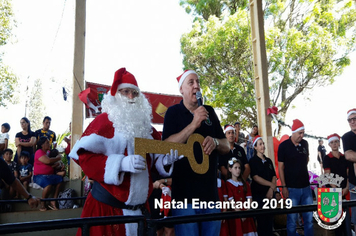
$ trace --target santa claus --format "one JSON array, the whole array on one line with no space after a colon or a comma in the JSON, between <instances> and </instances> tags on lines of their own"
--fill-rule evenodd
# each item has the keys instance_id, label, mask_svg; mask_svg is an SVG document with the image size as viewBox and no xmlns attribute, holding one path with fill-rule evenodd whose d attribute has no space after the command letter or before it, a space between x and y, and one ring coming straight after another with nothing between
<instances>
[{"instance_id":1,"label":"santa claus","mask_svg":"<svg viewBox=\"0 0 356 236\"><path fill-rule=\"evenodd\" d=\"M171 154L163 155L151 154L144 157L134 154L134 137L152 139L156 135L151 126L151 106L138 87L135 77L124 68L120 68L115 74L110 93L104 96L102 103L102 114L96 117L87 128L80 139L75 145L69 155L74 161L80 165L84 172L89 178L94 180L93 188L87 197L81 217L88 217L122 215L141 215L148 197L152 189L152 182L150 178L150 172L152 167L163 176L170 176L174 161L179 158L177 151L171 150ZM137 224L118 225L94 226L90 228L90 235L137 235ZM172 165L168 172L163 167L167 165ZM81 235L81 230L79 229L77 235Z\"/></svg>"}]
</instances>

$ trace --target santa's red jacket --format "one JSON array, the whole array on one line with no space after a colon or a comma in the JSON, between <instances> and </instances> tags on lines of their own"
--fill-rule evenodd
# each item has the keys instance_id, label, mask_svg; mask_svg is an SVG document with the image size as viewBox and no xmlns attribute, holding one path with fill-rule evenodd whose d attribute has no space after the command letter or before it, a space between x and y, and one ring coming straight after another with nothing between
<instances>
[{"instance_id":1,"label":"santa's red jacket","mask_svg":"<svg viewBox=\"0 0 356 236\"><path fill-rule=\"evenodd\" d=\"M120 172L120 167L122 160L125 156L134 154L134 140L126 140L123 134L115 130L112 123L108 118L108 113L102 113L92 121L83 134L81 138L74 146L69 155L74 161L80 165L86 175L91 179L98 182L114 197L127 205L139 205L145 203L152 189L152 182L150 178L150 171L152 166L155 165L155 169L163 176L169 176L173 168L173 164L167 173L162 164L163 155L156 155L151 154L146 156L147 168L139 173ZM81 216L86 217L116 215L142 215L141 209L134 210L122 209L114 209L106 204L97 201L89 194ZM122 235L123 231L127 235L136 234L137 230L137 224L126 224L124 229L118 225L112 226L103 226L91 227L91 233L104 233L116 235ZM153 139L156 133L153 133L141 138Z\"/></svg>"}]
</instances>

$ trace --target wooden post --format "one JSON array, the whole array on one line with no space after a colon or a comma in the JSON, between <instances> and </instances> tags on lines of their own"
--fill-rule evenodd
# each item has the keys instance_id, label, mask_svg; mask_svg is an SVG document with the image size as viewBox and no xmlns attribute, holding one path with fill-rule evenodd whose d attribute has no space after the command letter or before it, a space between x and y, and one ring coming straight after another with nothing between
<instances>
[{"instance_id":1,"label":"wooden post","mask_svg":"<svg viewBox=\"0 0 356 236\"><path fill-rule=\"evenodd\" d=\"M264 23L263 13L262 6L262 1L258 0L250 0L250 13L251 21L252 37L253 59L254 66L255 86L256 95L257 111L259 133L263 138L265 142L266 148L266 155L271 159L274 164L274 153L272 132L271 123L271 117L267 115L267 110L270 106L269 89L266 51L265 46Z\"/></svg>"},{"instance_id":2,"label":"wooden post","mask_svg":"<svg viewBox=\"0 0 356 236\"><path fill-rule=\"evenodd\" d=\"M72 124L71 130L72 132L71 143L71 147L73 147L77 140L81 137L83 130L83 118L84 116L83 105L78 96L81 91L85 89L84 86L84 69L85 47L85 29L86 7L86 0L76 0L75 32L74 60L73 69L73 89ZM76 164L73 160L71 160L70 167L70 180L81 179L81 170L80 166Z\"/></svg>"}]
</instances>

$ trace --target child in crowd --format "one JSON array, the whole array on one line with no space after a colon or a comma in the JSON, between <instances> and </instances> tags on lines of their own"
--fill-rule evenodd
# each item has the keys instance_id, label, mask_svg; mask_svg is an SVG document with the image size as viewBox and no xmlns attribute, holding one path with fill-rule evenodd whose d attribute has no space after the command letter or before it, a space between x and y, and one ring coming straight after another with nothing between
<instances>
[{"instance_id":1,"label":"child in crowd","mask_svg":"<svg viewBox=\"0 0 356 236\"><path fill-rule=\"evenodd\" d=\"M3 157L5 161L8 165L15 177L18 178L18 176L17 163L14 161L12 161L13 155L13 151L10 149L5 149L3 153ZM12 198L16 195L16 191L11 187L10 186L6 186L6 190L7 188L9 191L9 197Z\"/></svg>"},{"instance_id":2,"label":"child in crowd","mask_svg":"<svg viewBox=\"0 0 356 236\"><path fill-rule=\"evenodd\" d=\"M8 133L10 129L10 125L8 123L4 123L1 125L0 142L0 157L1 155L6 148L7 150L8 146L9 135Z\"/></svg>"},{"instance_id":3,"label":"child in crowd","mask_svg":"<svg viewBox=\"0 0 356 236\"><path fill-rule=\"evenodd\" d=\"M236 157L232 157L228 162L228 178L230 178L226 181L226 185L228 196L228 201L234 200L235 204L238 203L242 203L242 204L246 201L252 201L252 196L250 186L242 177L243 169L244 168L240 160L239 161ZM250 236L257 235L257 232L255 224L252 218L236 218L238 219L229 220L230 236L237 236L248 235ZM235 209L236 211L245 210L249 210L242 208L236 207Z\"/></svg>"},{"instance_id":4,"label":"child in crowd","mask_svg":"<svg viewBox=\"0 0 356 236\"><path fill-rule=\"evenodd\" d=\"M225 181L219 177L221 174L219 170L218 169L217 185L218 189L219 201L224 202L228 200L227 198L228 196L227 192L226 185ZM229 236L229 229L227 220L223 219L225 220L222 220L220 231L220 235L218 236ZM226 209L222 209L222 212L226 212L228 210Z\"/></svg>"},{"instance_id":5,"label":"child in crowd","mask_svg":"<svg viewBox=\"0 0 356 236\"><path fill-rule=\"evenodd\" d=\"M28 189L29 183L31 182L31 178L33 173L33 167L32 165L28 163L30 158L30 154L26 151L22 151L20 155L20 165L18 169L19 173L19 179L26 189L27 191Z\"/></svg>"},{"instance_id":6,"label":"child in crowd","mask_svg":"<svg viewBox=\"0 0 356 236\"><path fill-rule=\"evenodd\" d=\"M65 166L63 162L62 161L58 161L51 166L54 168L56 175L58 175L64 177L66 174ZM56 158L58 156L62 156L58 153L60 152L56 149L52 149L49 154L49 158Z\"/></svg>"},{"instance_id":7,"label":"child in crowd","mask_svg":"<svg viewBox=\"0 0 356 236\"><path fill-rule=\"evenodd\" d=\"M267 157L264 154L266 148L263 140L261 136L256 135L253 141L254 153L253 157L250 159L249 163L251 170L251 179L252 177L251 189L253 200L258 203L258 208L262 209L265 200L272 199L274 192L276 189L276 175L274 166L272 161ZM269 236L273 235L273 215L256 215L257 231L259 236Z\"/></svg>"},{"instance_id":8,"label":"child in crowd","mask_svg":"<svg viewBox=\"0 0 356 236\"><path fill-rule=\"evenodd\" d=\"M338 188L342 188L342 200L350 200L349 195L349 167L353 168L353 164L346 160L344 153L343 155L339 150L340 146L340 136L335 133L327 136L329 147L331 148L331 152L325 156L323 164L324 172L326 174L332 173L339 176L344 177L339 186L332 184L325 187ZM340 227L334 229L335 235L351 235L351 227L350 211L346 209L346 216Z\"/></svg>"}]
</instances>

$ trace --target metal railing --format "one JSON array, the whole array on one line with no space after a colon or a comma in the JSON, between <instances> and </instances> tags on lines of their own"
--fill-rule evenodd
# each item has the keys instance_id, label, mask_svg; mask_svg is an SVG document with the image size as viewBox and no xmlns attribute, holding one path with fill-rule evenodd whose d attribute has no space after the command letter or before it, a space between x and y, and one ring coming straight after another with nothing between
<instances>
[{"instance_id":1,"label":"metal railing","mask_svg":"<svg viewBox=\"0 0 356 236\"><path fill-rule=\"evenodd\" d=\"M67 228L82 228L82 235L89 236L89 231L91 226L104 225L116 224L133 223L138 223L138 235L144 235L145 228L144 224L145 218L144 216L110 216L106 217L101 217L79 218L68 219L54 220L43 221L29 222L18 223L4 224L0 225L0 234L18 233L48 230L53 230Z\"/></svg>"},{"instance_id":2,"label":"metal railing","mask_svg":"<svg viewBox=\"0 0 356 236\"><path fill-rule=\"evenodd\" d=\"M69 198L50 198L40 199L40 201L45 201L43 202L51 201L55 201L72 200L80 200L82 201L86 199L86 197L71 197ZM13 199L9 200L0 200L0 205L4 204L21 203L25 203L29 202L25 199Z\"/></svg>"},{"instance_id":3,"label":"metal railing","mask_svg":"<svg viewBox=\"0 0 356 236\"><path fill-rule=\"evenodd\" d=\"M89 230L91 226L131 223L138 223L138 236L149 235L155 235L156 228L158 225L175 224L180 224L196 222L210 221L228 219L251 217L258 215L274 215L305 212L316 211L317 209L317 204L311 204L313 205L295 206L290 209L260 209L244 211L226 212L210 214L206 214L183 216L174 216L161 219L148 219L144 216L116 216L100 217L80 218L57 220L42 221L6 224L0 225L0 234L7 233L14 233L29 232L47 230L51 230L67 228L74 228L78 227L82 228L82 236L89 236ZM356 200L342 202L342 207L346 209L347 208L356 206Z\"/></svg>"}]
</instances>

